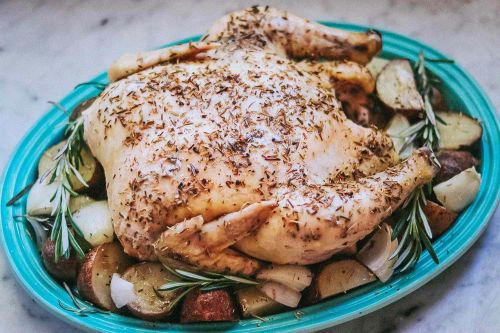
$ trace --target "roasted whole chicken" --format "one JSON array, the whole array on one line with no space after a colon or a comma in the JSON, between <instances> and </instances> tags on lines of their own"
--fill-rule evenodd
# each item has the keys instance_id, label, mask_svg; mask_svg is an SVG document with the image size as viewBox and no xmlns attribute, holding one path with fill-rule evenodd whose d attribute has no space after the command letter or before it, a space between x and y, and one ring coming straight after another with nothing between
<instances>
[{"instance_id":1,"label":"roasted whole chicken","mask_svg":"<svg viewBox=\"0 0 500 333\"><path fill-rule=\"evenodd\" d=\"M431 180L437 171L426 149L417 150L406 160L400 163L391 139L377 129L359 126L347 118L336 95L336 87L349 85L368 94L374 90L374 80L364 66L381 49L381 36L373 31L351 32L330 28L269 7L254 7L225 16L216 22L201 41L123 57L117 60L109 70L110 84L83 114L86 142L105 170L108 199L116 235L127 253L142 260L177 260L212 271L252 275L266 262L308 264L319 262L354 244L374 230L380 222L398 208L414 188Z\"/></svg>"}]
</instances>

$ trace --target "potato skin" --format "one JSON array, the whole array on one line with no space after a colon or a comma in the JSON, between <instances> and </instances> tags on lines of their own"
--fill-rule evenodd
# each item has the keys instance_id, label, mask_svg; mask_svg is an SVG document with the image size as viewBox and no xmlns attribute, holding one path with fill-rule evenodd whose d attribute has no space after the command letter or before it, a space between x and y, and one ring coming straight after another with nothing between
<instances>
[{"instance_id":1,"label":"potato skin","mask_svg":"<svg viewBox=\"0 0 500 333\"><path fill-rule=\"evenodd\" d=\"M98 306L105 308L105 305L101 304L98 299L94 292L92 282L92 278L93 264L95 260L98 253L99 247L95 247L87 253L84 260L79 272L77 282L77 288L80 294L85 299Z\"/></svg>"},{"instance_id":2,"label":"potato skin","mask_svg":"<svg viewBox=\"0 0 500 333\"><path fill-rule=\"evenodd\" d=\"M434 181L436 183L441 183L449 179L463 171L474 166L479 166L479 160L474 157L470 152L466 151L444 150L440 150L437 154L438 161L440 162L441 166L439 173L435 176Z\"/></svg>"},{"instance_id":3,"label":"potato skin","mask_svg":"<svg viewBox=\"0 0 500 333\"><path fill-rule=\"evenodd\" d=\"M438 204L428 200L426 205L423 210L428 219L429 225L431 229L434 238L438 237L446 231L451 226L458 216L458 214Z\"/></svg>"},{"instance_id":4,"label":"potato skin","mask_svg":"<svg viewBox=\"0 0 500 333\"><path fill-rule=\"evenodd\" d=\"M186 296L182 305L180 320L181 323L201 322L226 321L237 321L239 318L234 302L227 290L221 289L205 292L201 292L197 289L195 289Z\"/></svg>"},{"instance_id":5,"label":"potato skin","mask_svg":"<svg viewBox=\"0 0 500 333\"><path fill-rule=\"evenodd\" d=\"M55 259L55 244L52 240L48 239L44 242L41 253L43 265L49 273L54 278L59 281L70 282L74 282L77 276L80 263L77 257L72 253L69 259L62 257L56 264Z\"/></svg>"}]
</instances>

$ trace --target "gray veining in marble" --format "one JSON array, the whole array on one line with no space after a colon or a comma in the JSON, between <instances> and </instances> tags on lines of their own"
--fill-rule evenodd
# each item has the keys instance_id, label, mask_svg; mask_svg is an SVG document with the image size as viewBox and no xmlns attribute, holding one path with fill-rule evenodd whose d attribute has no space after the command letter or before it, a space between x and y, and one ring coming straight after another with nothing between
<instances>
[{"instance_id":1,"label":"gray veining in marble","mask_svg":"<svg viewBox=\"0 0 500 333\"><path fill-rule=\"evenodd\" d=\"M225 13L254 4L255 0L245 1L94 1L0 1L0 128L3 138L0 148L0 169L4 166L19 139L26 131L48 108L46 101L60 99L78 83L85 81L101 71L122 53L142 50L203 32L216 19ZM267 3L309 18L351 22L370 25L395 31L420 39L450 55L469 71L487 92L496 108L500 110L500 58L498 54L500 45L500 2L496 0L472 1L399 1L395 0L369 1L338 0L334 1L268 1ZM445 272L422 288L394 304L366 316L328 330L334 332L500 332L500 265L498 254L500 250L500 215L498 211L486 232L467 254ZM35 304L16 282L4 258L0 256L0 332L75 332L75 330Z\"/></svg>"}]
</instances>

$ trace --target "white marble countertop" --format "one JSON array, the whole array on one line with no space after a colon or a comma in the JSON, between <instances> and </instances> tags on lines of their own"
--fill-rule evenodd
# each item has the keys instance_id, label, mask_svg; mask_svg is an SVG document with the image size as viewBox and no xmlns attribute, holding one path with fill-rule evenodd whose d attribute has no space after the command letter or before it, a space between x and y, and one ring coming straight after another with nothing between
<instances>
[{"instance_id":1,"label":"white marble countertop","mask_svg":"<svg viewBox=\"0 0 500 333\"><path fill-rule=\"evenodd\" d=\"M105 69L115 58L125 52L147 49L164 43L201 33L216 19L229 11L253 5L255 1L96 1L0 1L0 132L4 134L0 150L0 169L2 169L19 139L27 130L48 108L46 101L60 99L78 83L83 82ZM500 110L500 58L497 53L500 43L500 4L499 0L463 1L366 1L339 0L335 1L267 1L271 5L286 9L308 18L360 23L393 30L419 39L447 53L472 73L489 95L497 109ZM437 278L409 296L383 309L330 330L337 332L500 332L500 263L498 259L500 248L500 215L498 211L486 232L467 254ZM37 305L16 282L4 258L0 255L0 332L76 332L74 330Z\"/></svg>"}]
</instances>

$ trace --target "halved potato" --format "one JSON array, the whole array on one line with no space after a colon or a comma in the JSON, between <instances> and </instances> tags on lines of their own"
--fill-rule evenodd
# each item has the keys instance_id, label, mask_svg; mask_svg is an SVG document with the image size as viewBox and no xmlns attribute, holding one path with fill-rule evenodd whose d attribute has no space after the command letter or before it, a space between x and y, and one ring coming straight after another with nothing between
<instances>
[{"instance_id":1,"label":"halved potato","mask_svg":"<svg viewBox=\"0 0 500 333\"><path fill-rule=\"evenodd\" d=\"M294 265L271 265L271 266L264 268L257 273L256 279L264 281L273 281L279 283L299 292L306 288L311 284L313 275L309 268L304 266Z\"/></svg>"},{"instance_id":2,"label":"halved potato","mask_svg":"<svg viewBox=\"0 0 500 333\"><path fill-rule=\"evenodd\" d=\"M84 206L73 214L73 220L74 222L82 232L85 239L93 246L101 245L102 244L112 242L114 238L114 230L111 218L111 214L109 210L107 201L97 201Z\"/></svg>"},{"instance_id":3,"label":"halved potato","mask_svg":"<svg viewBox=\"0 0 500 333\"><path fill-rule=\"evenodd\" d=\"M257 286L257 287L263 294L279 303L292 308L297 307L300 301L301 297L301 293L286 286L279 283L274 282L270 281L271 282L265 282Z\"/></svg>"},{"instance_id":4,"label":"halved potato","mask_svg":"<svg viewBox=\"0 0 500 333\"><path fill-rule=\"evenodd\" d=\"M437 127L441 137L439 143L440 149L454 149L456 150L465 147L469 147L481 138L482 134L482 127L479 121L468 116L462 113L454 112L437 112L435 115L439 117L447 124L445 125L440 122L437 122Z\"/></svg>"},{"instance_id":5,"label":"halved potato","mask_svg":"<svg viewBox=\"0 0 500 333\"><path fill-rule=\"evenodd\" d=\"M308 298L309 302L314 303L329 297L342 293L344 293L351 289L367 284L376 280L376 276L367 268L362 264L355 260L351 259L347 259L339 261L333 262L325 265L315 277L310 289L308 291Z\"/></svg>"},{"instance_id":6,"label":"halved potato","mask_svg":"<svg viewBox=\"0 0 500 333\"><path fill-rule=\"evenodd\" d=\"M80 294L85 299L102 308L107 310L116 311L117 309L111 298L111 294L110 285L113 273L121 273L132 264L133 260L123 252L122 246L115 242L101 245L94 248L88 253L85 258L77 279L77 287Z\"/></svg>"},{"instance_id":7,"label":"halved potato","mask_svg":"<svg viewBox=\"0 0 500 333\"><path fill-rule=\"evenodd\" d=\"M239 289L235 291L236 297L241 309L242 316L245 318L264 316L284 311L286 308L284 305L279 303L268 297L263 293L255 286L250 286Z\"/></svg>"},{"instance_id":8,"label":"halved potato","mask_svg":"<svg viewBox=\"0 0 500 333\"><path fill-rule=\"evenodd\" d=\"M377 78L377 77L383 69L390 61L391 60L384 59L379 57L375 57L365 66L375 79Z\"/></svg>"},{"instance_id":9,"label":"halved potato","mask_svg":"<svg viewBox=\"0 0 500 333\"><path fill-rule=\"evenodd\" d=\"M235 321L239 319L239 317L233 300L230 294L227 290L223 289L202 292L198 289L195 289L187 294L183 302L181 310L180 319L180 323L203 322L226 321Z\"/></svg>"},{"instance_id":10,"label":"halved potato","mask_svg":"<svg viewBox=\"0 0 500 333\"><path fill-rule=\"evenodd\" d=\"M394 270L394 265L397 259L396 257L391 260L389 260L396 249L398 245L398 239L391 240L392 234L392 229L388 224L383 223L380 228L363 247L359 252L356 258L373 272L378 277L380 281L385 282L390 278Z\"/></svg>"},{"instance_id":11,"label":"halved potato","mask_svg":"<svg viewBox=\"0 0 500 333\"><path fill-rule=\"evenodd\" d=\"M134 290L138 300L127 304L128 310L135 316L147 320L160 320L170 316L176 304L173 304L174 299L179 295L180 291L158 291L158 288L170 281L176 281L179 279L171 273L160 263L144 262L128 268L121 277L134 285Z\"/></svg>"},{"instance_id":12,"label":"halved potato","mask_svg":"<svg viewBox=\"0 0 500 333\"><path fill-rule=\"evenodd\" d=\"M424 103L422 98L417 89L413 71L410 62L406 59L396 59L389 62L378 75L376 82L376 87L377 95L382 102L388 107L396 112L400 112L410 117L414 118L424 110Z\"/></svg>"},{"instance_id":13,"label":"halved potato","mask_svg":"<svg viewBox=\"0 0 500 333\"><path fill-rule=\"evenodd\" d=\"M469 204L473 202L479 190L481 182L481 176L473 167L463 171L457 175L446 181L437 185L433 189L436 197L443 206L452 211L458 213L468 206Z\"/></svg>"},{"instance_id":14,"label":"halved potato","mask_svg":"<svg viewBox=\"0 0 500 333\"><path fill-rule=\"evenodd\" d=\"M70 202L69 207L71 212L75 212L80 209L92 203L96 202L96 200L88 196L84 195L80 195L78 196L70 198Z\"/></svg>"},{"instance_id":15,"label":"halved potato","mask_svg":"<svg viewBox=\"0 0 500 333\"><path fill-rule=\"evenodd\" d=\"M451 226L458 216L458 214L438 204L431 201L427 200L427 203L423 210L428 219L429 225L432 231L433 239L437 237L443 233Z\"/></svg>"},{"instance_id":16,"label":"halved potato","mask_svg":"<svg viewBox=\"0 0 500 333\"><path fill-rule=\"evenodd\" d=\"M401 133L410 127L410 123L408 119L403 115L399 114L395 114L391 120L390 120L388 125L386 129L386 133L390 136L393 142L396 151L399 155L401 159L406 159L411 155L412 151L416 149L415 145L413 143L405 148L404 151L401 151L405 143L405 138L401 137Z\"/></svg>"},{"instance_id":17,"label":"halved potato","mask_svg":"<svg viewBox=\"0 0 500 333\"><path fill-rule=\"evenodd\" d=\"M86 147L81 152L81 156L83 160L78 169L79 172L89 187L87 187L81 183L76 176L72 175L70 180L74 190L80 193L94 193L103 188L104 178L104 173L101 166ZM39 177L43 175L49 170L53 168L55 164L54 158L62 147L66 144L65 140L46 150L40 160L38 166Z\"/></svg>"},{"instance_id":18,"label":"halved potato","mask_svg":"<svg viewBox=\"0 0 500 333\"><path fill-rule=\"evenodd\" d=\"M33 185L30 190L28 194L27 203L26 210L27 208L27 214L32 216L49 215L51 214L53 208L53 204L51 201L51 199L55 193L60 184L59 182L53 182L52 184L48 184L48 179L45 179L43 183L38 179Z\"/></svg>"}]
</instances>

